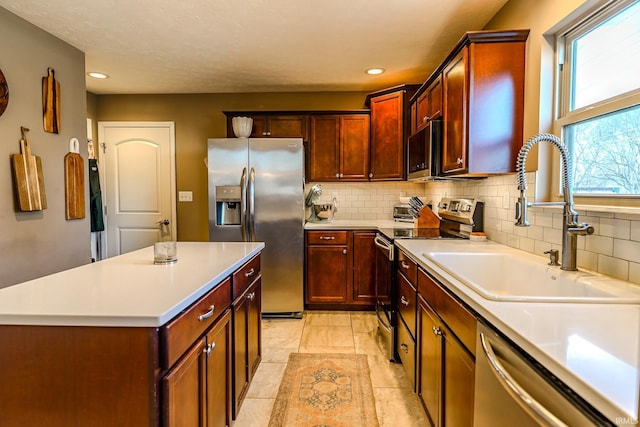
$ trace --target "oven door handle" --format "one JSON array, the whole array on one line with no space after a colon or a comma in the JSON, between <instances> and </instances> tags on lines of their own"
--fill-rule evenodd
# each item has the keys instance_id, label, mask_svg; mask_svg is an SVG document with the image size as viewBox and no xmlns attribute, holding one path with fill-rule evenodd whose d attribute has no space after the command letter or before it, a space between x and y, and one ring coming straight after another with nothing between
<instances>
[{"instance_id":1,"label":"oven door handle","mask_svg":"<svg viewBox=\"0 0 640 427\"><path fill-rule=\"evenodd\" d=\"M385 312L380 302L376 302L375 312L378 319L379 325L383 327L388 333L392 331L392 327L390 323L386 321L384 312Z\"/></svg>"},{"instance_id":2,"label":"oven door handle","mask_svg":"<svg viewBox=\"0 0 640 427\"><path fill-rule=\"evenodd\" d=\"M387 256L390 262L394 260L394 256L393 245L384 240L377 235L376 235L374 239L374 242L376 246L387 253Z\"/></svg>"}]
</instances>

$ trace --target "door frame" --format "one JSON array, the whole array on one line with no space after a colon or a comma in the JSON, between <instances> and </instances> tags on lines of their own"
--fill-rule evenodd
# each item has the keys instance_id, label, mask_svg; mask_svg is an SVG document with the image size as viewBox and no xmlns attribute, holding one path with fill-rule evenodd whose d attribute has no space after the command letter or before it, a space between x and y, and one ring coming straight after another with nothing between
<instances>
[{"instance_id":1,"label":"door frame","mask_svg":"<svg viewBox=\"0 0 640 427\"><path fill-rule=\"evenodd\" d=\"M100 161L100 156L105 155L106 144L103 140L104 133L104 129L109 127L132 128L146 127L161 128L166 127L170 132L170 172L170 216L171 237L174 241L178 241L177 230L176 163L176 149L175 122L171 121L98 121L98 136L99 140L98 159L99 171L101 176L105 177L105 188L101 189L103 196L104 220L105 230L103 242L103 246L105 257L108 257L108 232L109 222L108 207L105 203L107 199L108 186L106 184L106 161Z\"/></svg>"}]
</instances>

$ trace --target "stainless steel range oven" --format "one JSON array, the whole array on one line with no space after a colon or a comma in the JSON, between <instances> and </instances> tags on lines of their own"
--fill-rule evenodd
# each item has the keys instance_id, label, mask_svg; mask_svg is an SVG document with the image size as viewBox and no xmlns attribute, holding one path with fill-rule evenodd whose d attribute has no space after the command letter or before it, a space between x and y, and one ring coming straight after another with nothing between
<instances>
[{"instance_id":1,"label":"stainless steel range oven","mask_svg":"<svg viewBox=\"0 0 640 427\"><path fill-rule=\"evenodd\" d=\"M483 203L472 199L459 199L443 198L438 207L438 214L440 218L440 228L407 228L407 224L398 224L398 228L385 228L378 231L374 240L377 248L376 255L376 302L375 309L378 321L378 339L382 348L389 360L394 362L398 360L396 349L397 305L396 276L396 248L393 242L398 239L461 239L468 238L471 231L482 231L483 223Z\"/></svg>"}]
</instances>

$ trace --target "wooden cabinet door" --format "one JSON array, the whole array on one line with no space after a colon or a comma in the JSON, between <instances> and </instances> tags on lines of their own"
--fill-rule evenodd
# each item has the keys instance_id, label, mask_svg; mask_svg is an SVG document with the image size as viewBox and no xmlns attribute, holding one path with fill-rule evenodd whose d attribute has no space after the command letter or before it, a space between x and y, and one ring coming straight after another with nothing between
<instances>
[{"instance_id":1,"label":"wooden cabinet door","mask_svg":"<svg viewBox=\"0 0 640 427\"><path fill-rule=\"evenodd\" d=\"M233 382L233 389L234 393L233 400L233 410L234 418L237 417L241 405L248 390L250 378L248 363L248 337L247 333L248 329L248 306L250 302L247 297L249 289L241 297L236 300L232 306L233 316Z\"/></svg>"},{"instance_id":2,"label":"wooden cabinet door","mask_svg":"<svg viewBox=\"0 0 640 427\"><path fill-rule=\"evenodd\" d=\"M267 136L271 137L288 138L301 138L305 140L307 139L307 115L290 115L284 116L277 115L279 116L268 116L268 127Z\"/></svg>"},{"instance_id":3,"label":"wooden cabinet door","mask_svg":"<svg viewBox=\"0 0 640 427\"><path fill-rule=\"evenodd\" d=\"M457 340L449 330L445 328L443 333L444 339L444 372L443 376L444 394L444 421L443 425L449 427L469 427L473 426L475 362L471 356Z\"/></svg>"},{"instance_id":4,"label":"wooden cabinet door","mask_svg":"<svg viewBox=\"0 0 640 427\"><path fill-rule=\"evenodd\" d=\"M428 107L426 113L428 120L436 119L442 116L442 79L443 78L439 77L427 88L426 92L428 95Z\"/></svg>"},{"instance_id":5,"label":"wooden cabinet door","mask_svg":"<svg viewBox=\"0 0 640 427\"><path fill-rule=\"evenodd\" d=\"M258 278L250 288L248 296L249 300L247 318L247 336L248 344L247 348L249 375L252 380L261 360L261 300L261 278Z\"/></svg>"},{"instance_id":6,"label":"wooden cabinet door","mask_svg":"<svg viewBox=\"0 0 640 427\"><path fill-rule=\"evenodd\" d=\"M347 246L321 245L307 245L306 250L306 303L310 304L319 303L347 303L348 299L347 290L349 285L348 278L349 270L348 253Z\"/></svg>"},{"instance_id":7,"label":"wooden cabinet door","mask_svg":"<svg viewBox=\"0 0 640 427\"><path fill-rule=\"evenodd\" d=\"M207 346L204 353L206 358L206 410L206 427L220 427L231 426L232 422L231 406L232 396L231 373L231 314L228 309L206 335Z\"/></svg>"},{"instance_id":8,"label":"wooden cabinet door","mask_svg":"<svg viewBox=\"0 0 640 427\"><path fill-rule=\"evenodd\" d=\"M443 173L459 172L467 168L467 124L468 86L466 69L468 50L466 46L451 62L445 69L443 73L443 111L444 119L443 142Z\"/></svg>"},{"instance_id":9,"label":"wooden cabinet door","mask_svg":"<svg viewBox=\"0 0 640 427\"><path fill-rule=\"evenodd\" d=\"M428 122L429 118L429 94L428 89L419 96L415 102L417 112L416 117L416 125L415 123L416 130L420 129L426 126Z\"/></svg>"},{"instance_id":10,"label":"wooden cabinet door","mask_svg":"<svg viewBox=\"0 0 640 427\"><path fill-rule=\"evenodd\" d=\"M369 174L369 144L370 122L369 115L340 115L340 179L354 181L367 181Z\"/></svg>"},{"instance_id":11,"label":"wooden cabinet door","mask_svg":"<svg viewBox=\"0 0 640 427\"><path fill-rule=\"evenodd\" d=\"M206 346L206 339L202 338L196 342L162 380L163 397L163 426L168 427L175 427L204 426L206 417L204 392L206 363L203 352Z\"/></svg>"},{"instance_id":12,"label":"wooden cabinet door","mask_svg":"<svg viewBox=\"0 0 640 427\"><path fill-rule=\"evenodd\" d=\"M310 130L311 132L309 144L309 181L335 181L339 180L340 152L340 121L339 116L333 115L318 115L310 117Z\"/></svg>"},{"instance_id":13,"label":"wooden cabinet door","mask_svg":"<svg viewBox=\"0 0 640 427\"><path fill-rule=\"evenodd\" d=\"M252 115L253 123L252 132L250 136L252 138L262 138L267 136L268 128L267 119L267 115Z\"/></svg>"},{"instance_id":14,"label":"wooden cabinet door","mask_svg":"<svg viewBox=\"0 0 640 427\"><path fill-rule=\"evenodd\" d=\"M353 293L352 297L355 302L361 302L369 304L374 304L376 299L376 284L375 280L376 266L376 247L374 241L376 233L372 231L355 231L353 234Z\"/></svg>"},{"instance_id":15,"label":"wooden cabinet door","mask_svg":"<svg viewBox=\"0 0 640 427\"><path fill-rule=\"evenodd\" d=\"M371 167L370 180L403 180L405 166L403 122L404 111L404 90L371 99L371 119L372 123L371 146Z\"/></svg>"},{"instance_id":16,"label":"wooden cabinet door","mask_svg":"<svg viewBox=\"0 0 640 427\"><path fill-rule=\"evenodd\" d=\"M441 395L442 385L442 358L443 340L441 332L442 330L437 316L424 300L422 297L418 297L418 340L417 347L418 379L417 383L418 393L425 407L433 426L440 426L441 421L442 403Z\"/></svg>"}]
</instances>

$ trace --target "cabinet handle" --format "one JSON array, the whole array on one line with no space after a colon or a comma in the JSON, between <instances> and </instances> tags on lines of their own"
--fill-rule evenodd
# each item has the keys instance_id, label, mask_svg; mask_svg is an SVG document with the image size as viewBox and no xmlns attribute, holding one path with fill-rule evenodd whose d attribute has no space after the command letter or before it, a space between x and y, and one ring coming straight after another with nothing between
<instances>
[{"instance_id":1,"label":"cabinet handle","mask_svg":"<svg viewBox=\"0 0 640 427\"><path fill-rule=\"evenodd\" d=\"M253 292L249 294L248 293L247 298L251 301L253 301L255 298L255 292Z\"/></svg>"},{"instance_id":2,"label":"cabinet handle","mask_svg":"<svg viewBox=\"0 0 640 427\"><path fill-rule=\"evenodd\" d=\"M441 336L442 335L442 331L440 327L434 326L432 328L434 335L439 336Z\"/></svg>"},{"instance_id":3,"label":"cabinet handle","mask_svg":"<svg viewBox=\"0 0 640 427\"><path fill-rule=\"evenodd\" d=\"M204 319L210 318L213 314L215 309L215 305L211 305L208 310L208 311L198 316L198 320L201 321L206 320Z\"/></svg>"},{"instance_id":4,"label":"cabinet handle","mask_svg":"<svg viewBox=\"0 0 640 427\"><path fill-rule=\"evenodd\" d=\"M458 158L457 160L457 164L459 165L463 164L463 160L462 158Z\"/></svg>"},{"instance_id":5,"label":"cabinet handle","mask_svg":"<svg viewBox=\"0 0 640 427\"><path fill-rule=\"evenodd\" d=\"M411 267L408 264L403 261L400 262L402 268L407 270Z\"/></svg>"},{"instance_id":6,"label":"cabinet handle","mask_svg":"<svg viewBox=\"0 0 640 427\"><path fill-rule=\"evenodd\" d=\"M208 356L216 347L216 343L214 342L210 344L209 344L203 349L203 353L204 353Z\"/></svg>"},{"instance_id":7,"label":"cabinet handle","mask_svg":"<svg viewBox=\"0 0 640 427\"><path fill-rule=\"evenodd\" d=\"M320 236L320 240L334 240L335 238L335 236Z\"/></svg>"},{"instance_id":8,"label":"cabinet handle","mask_svg":"<svg viewBox=\"0 0 640 427\"><path fill-rule=\"evenodd\" d=\"M403 343L400 346L403 352L404 351L407 355L408 353L408 345Z\"/></svg>"},{"instance_id":9,"label":"cabinet handle","mask_svg":"<svg viewBox=\"0 0 640 427\"><path fill-rule=\"evenodd\" d=\"M251 268L246 274L245 272L245 277L250 278L248 277L252 277L255 273L255 272L254 268Z\"/></svg>"},{"instance_id":10,"label":"cabinet handle","mask_svg":"<svg viewBox=\"0 0 640 427\"><path fill-rule=\"evenodd\" d=\"M342 253L346 255L347 253L347 249L343 249Z\"/></svg>"},{"instance_id":11,"label":"cabinet handle","mask_svg":"<svg viewBox=\"0 0 640 427\"><path fill-rule=\"evenodd\" d=\"M403 305L407 306L409 305L409 301L403 296L401 296L401 302Z\"/></svg>"}]
</instances>

